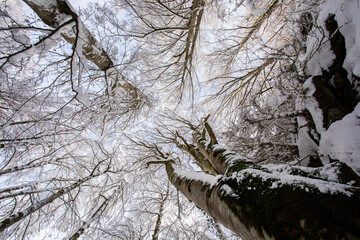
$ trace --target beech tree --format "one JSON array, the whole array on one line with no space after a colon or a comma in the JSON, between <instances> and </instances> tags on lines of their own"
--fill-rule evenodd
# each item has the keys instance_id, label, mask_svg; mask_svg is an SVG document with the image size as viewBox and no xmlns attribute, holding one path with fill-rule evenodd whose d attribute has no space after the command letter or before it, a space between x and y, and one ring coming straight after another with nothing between
<instances>
[{"instance_id":1,"label":"beech tree","mask_svg":"<svg viewBox=\"0 0 360 240\"><path fill-rule=\"evenodd\" d=\"M158 158L163 160L149 161L147 165L162 164L166 165L166 172L170 182L189 199L217 221L232 230L243 239L273 238L278 239L323 239L327 238L340 239L359 236L357 221L357 217L360 210L356 203L359 199L359 191L358 186L360 178L353 170L344 163L338 162L316 169L300 167L289 165L259 165L228 150L218 144L215 134L205 118L201 124L196 127L183 119L177 119L187 125L192 130L192 140L188 142L177 133L173 137L174 143L182 150L188 152L196 163L204 172L199 172L182 170L176 165L181 164L162 152L159 146L155 146ZM335 179L331 177L331 172L337 172ZM337 202L341 198L341 203Z\"/></svg>"}]
</instances>

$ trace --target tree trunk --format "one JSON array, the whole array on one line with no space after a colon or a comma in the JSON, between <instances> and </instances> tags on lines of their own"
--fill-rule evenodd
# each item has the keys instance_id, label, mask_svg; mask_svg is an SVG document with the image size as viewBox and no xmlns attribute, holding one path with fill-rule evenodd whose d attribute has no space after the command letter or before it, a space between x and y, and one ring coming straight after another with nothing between
<instances>
[{"instance_id":1,"label":"tree trunk","mask_svg":"<svg viewBox=\"0 0 360 240\"><path fill-rule=\"evenodd\" d=\"M157 215L157 218L155 226L153 235L152 236L152 240L158 240L158 238L160 230L161 223L163 216L163 212L165 203L169 195L169 190L170 188L168 183L166 194L165 192L165 196L162 197L159 208L159 211Z\"/></svg>"},{"instance_id":2,"label":"tree trunk","mask_svg":"<svg viewBox=\"0 0 360 240\"><path fill-rule=\"evenodd\" d=\"M233 161L233 157L236 157L236 154L231 152L224 148L223 148L216 144L217 141L210 125L205 121L204 126L203 134L196 130L193 134L193 140L196 144L198 148L200 155L205 157L211 164L216 173L224 175L227 169L231 168L232 163ZM244 169L248 165L252 165L253 162L242 159L241 163L244 164ZM205 135L207 132L211 141L206 141ZM197 156L193 155L195 158Z\"/></svg>"},{"instance_id":3,"label":"tree trunk","mask_svg":"<svg viewBox=\"0 0 360 240\"><path fill-rule=\"evenodd\" d=\"M174 166L170 161L166 161L166 169L170 182L190 200L220 223L229 228L245 240L250 239L272 238L277 239L360 239L360 178L346 164L338 162L317 169L294 167L284 165L274 166L245 165L240 159L233 163L230 171L226 170L228 174L221 177L215 177L211 175L202 173L185 173ZM332 181L330 173L338 172L338 181Z\"/></svg>"}]
</instances>

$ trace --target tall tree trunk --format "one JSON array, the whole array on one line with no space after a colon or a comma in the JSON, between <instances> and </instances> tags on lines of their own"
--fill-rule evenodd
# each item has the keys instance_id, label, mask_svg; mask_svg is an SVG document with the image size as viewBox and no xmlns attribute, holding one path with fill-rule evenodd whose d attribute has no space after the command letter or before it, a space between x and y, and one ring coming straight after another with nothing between
<instances>
[{"instance_id":1,"label":"tall tree trunk","mask_svg":"<svg viewBox=\"0 0 360 240\"><path fill-rule=\"evenodd\" d=\"M228 151L224 148L219 146L216 139L215 135L212 129L208 123L207 124L207 119L205 119L203 132L201 134L199 131L195 130L193 134L193 141L196 143L199 153L198 155L205 157L215 170L215 172L224 175L231 167L233 163L234 157L236 157L235 153ZM244 168L254 163L244 159L236 164L242 163ZM206 133L209 135L210 141L206 141ZM192 154L195 158L197 157L193 154Z\"/></svg>"},{"instance_id":2,"label":"tall tree trunk","mask_svg":"<svg viewBox=\"0 0 360 240\"><path fill-rule=\"evenodd\" d=\"M218 175L218 173L209 160L205 158L203 154L192 144L188 144L186 140L181 136L178 133L177 135L184 143L185 144L181 144L176 141L176 144L178 148L185 151L191 155L194 159L196 164L204 171L206 171L213 175Z\"/></svg>"},{"instance_id":3,"label":"tall tree trunk","mask_svg":"<svg viewBox=\"0 0 360 240\"><path fill-rule=\"evenodd\" d=\"M359 177L346 164L338 162L316 169L309 169L282 165L276 166L259 166L254 164L245 168L242 160L237 160L237 164L233 162L232 169L227 176L217 177L202 173L185 173L174 166L172 161L165 161L167 174L171 183L190 200L220 223L229 228L245 240L250 239L272 238L277 239L360 239L360 181ZM338 173L338 181L334 182L327 173Z\"/></svg>"}]
</instances>

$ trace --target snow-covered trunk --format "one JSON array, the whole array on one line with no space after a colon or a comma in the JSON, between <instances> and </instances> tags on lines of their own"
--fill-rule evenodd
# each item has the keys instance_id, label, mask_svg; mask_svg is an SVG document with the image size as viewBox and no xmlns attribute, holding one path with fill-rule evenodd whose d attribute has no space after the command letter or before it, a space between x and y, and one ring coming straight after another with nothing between
<instances>
[{"instance_id":1,"label":"snow-covered trunk","mask_svg":"<svg viewBox=\"0 0 360 240\"><path fill-rule=\"evenodd\" d=\"M185 141L185 145L180 144L176 144L178 148L187 152L194 158L196 164L204 171L206 171L213 175L218 175L218 173L216 169L213 166L208 159L206 159L202 153L197 150L199 149L195 149L195 146L191 144L191 145L186 142Z\"/></svg>"},{"instance_id":2,"label":"snow-covered trunk","mask_svg":"<svg viewBox=\"0 0 360 240\"><path fill-rule=\"evenodd\" d=\"M309 86L311 81L314 88L309 95L314 97L316 99L318 106L322 112L322 122L318 121L317 124L317 128L322 129L327 129L332 123L341 119L349 113L353 111L359 100L358 93L355 89L355 81L352 79L348 79L348 73L343 66L347 53L346 44L346 40L339 30L339 26L335 18L335 15L331 14L323 24L329 35L329 39L328 54L333 54L333 61L327 68L321 69L321 75L316 75L309 79L306 86ZM310 111L315 115L314 111ZM320 58L323 62L325 60Z\"/></svg>"},{"instance_id":3,"label":"snow-covered trunk","mask_svg":"<svg viewBox=\"0 0 360 240\"><path fill-rule=\"evenodd\" d=\"M318 169L299 167L293 167L285 165L276 165L262 166L254 165L244 168L244 164L240 161L232 165L232 174L228 176L216 177L209 174L179 170L171 161L165 161L169 181L190 200L209 215L244 239L326 239L360 239L360 188L360 178L346 164L338 162Z\"/></svg>"},{"instance_id":4,"label":"snow-covered trunk","mask_svg":"<svg viewBox=\"0 0 360 240\"><path fill-rule=\"evenodd\" d=\"M319 15L314 23L317 27L313 27L308 37L307 54L309 58L306 63L306 73L310 76L303 85L306 95L306 115L298 118L299 129L297 142L301 159L307 159L300 163L305 166L317 166L337 160L343 161L359 173L358 161L359 143L358 125L356 115L358 111L359 95L358 81L355 73L356 67L360 63L358 57L354 58L354 53L358 51L358 44L354 43L360 39L360 35L355 30L358 25L357 14L353 10L358 8L356 1L343 1L339 2L325 1L320 7ZM308 161L306 156L310 157Z\"/></svg>"},{"instance_id":5,"label":"snow-covered trunk","mask_svg":"<svg viewBox=\"0 0 360 240\"><path fill-rule=\"evenodd\" d=\"M115 89L118 87L125 89L136 101L139 98L138 89L128 81L125 78L115 66L113 62L101 45L84 25L80 20L78 16L69 3L65 0L58 1L54 0L41 1L35 0L23 0L39 17L44 23L53 28L60 26L65 21L72 19L74 20L75 24L72 28L63 29L62 36L65 40L71 44L75 44L81 53L87 59L95 64L101 70L105 71L106 75L110 82L109 83L110 86L109 93L112 94L116 93Z\"/></svg>"},{"instance_id":6,"label":"snow-covered trunk","mask_svg":"<svg viewBox=\"0 0 360 240\"><path fill-rule=\"evenodd\" d=\"M84 178L69 186L55 192L46 198L38 202L33 204L29 207L17 213L10 216L10 217L6 218L0 222L0 232L2 232L9 227L33 213L45 206L51 203L56 199L57 199L65 194L78 187L83 183L91 178L91 176L87 176L89 177Z\"/></svg>"},{"instance_id":7,"label":"snow-covered trunk","mask_svg":"<svg viewBox=\"0 0 360 240\"><path fill-rule=\"evenodd\" d=\"M193 136L194 140L195 141L200 153L208 160L216 171L218 173L223 175L226 173L226 169L232 164L233 159L236 155L235 153L231 152L215 143L216 143L216 141L210 140L210 142L207 142L203 136L199 132L195 132ZM242 162L245 168L248 165L254 164L250 161L245 160L243 161Z\"/></svg>"},{"instance_id":8,"label":"snow-covered trunk","mask_svg":"<svg viewBox=\"0 0 360 240\"><path fill-rule=\"evenodd\" d=\"M208 160L216 171L220 174L224 174L225 172L225 160L222 156L220 152L214 152L213 149L213 140L210 140L210 142L207 142L205 138L206 129L204 127L203 133L196 131L193 134L193 140L196 144L198 148L200 153Z\"/></svg>"},{"instance_id":9,"label":"snow-covered trunk","mask_svg":"<svg viewBox=\"0 0 360 240\"><path fill-rule=\"evenodd\" d=\"M171 162L166 162L166 169L170 182L183 194L200 208L216 220L233 231L245 240L250 239L259 239L259 235L254 231L248 231L246 227L224 202L220 199L217 186L213 186L212 184L216 183L217 178L209 174L201 173L196 173L194 172L192 177L182 175L183 172L179 171Z\"/></svg>"}]
</instances>

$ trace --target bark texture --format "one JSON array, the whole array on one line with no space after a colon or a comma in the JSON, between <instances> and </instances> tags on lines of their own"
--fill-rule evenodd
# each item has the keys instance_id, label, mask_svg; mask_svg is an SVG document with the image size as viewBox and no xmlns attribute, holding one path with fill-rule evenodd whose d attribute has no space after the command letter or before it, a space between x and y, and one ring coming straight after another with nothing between
<instances>
[{"instance_id":1,"label":"bark texture","mask_svg":"<svg viewBox=\"0 0 360 240\"><path fill-rule=\"evenodd\" d=\"M215 185L200 179L186 177L178 172L171 162L166 162L166 169L170 182L190 200L220 223L229 228L245 240L252 239L360 239L360 200L359 177L344 163L334 163L330 166L325 166L314 171L304 171L300 168L283 166L273 169L254 165L244 169L240 160L239 164L234 164L230 175L219 177ZM333 182L321 177L320 172L331 171L339 172L339 182Z\"/></svg>"},{"instance_id":2,"label":"bark texture","mask_svg":"<svg viewBox=\"0 0 360 240\"><path fill-rule=\"evenodd\" d=\"M93 222L101 216L106 209L108 205L110 200L114 197L115 193L115 191L109 198L105 198L103 202L100 206L100 207L96 209L96 210L87 221L82 222L82 223L81 227L77 229L77 231L68 239L71 240L76 240L84 233L86 229L88 229Z\"/></svg>"},{"instance_id":3,"label":"bark texture","mask_svg":"<svg viewBox=\"0 0 360 240\"><path fill-rule=\"evenodd\" d=\"M243 224L240 220L222 200L217 192L218 188L206 182L199 180L193 179L189 179L176 173L172 164L167 162L166 168L169 179L172 184L190 200L195 203L198 207L204 211L209 215L222 224L235 232L239 236L246 240L247 239L259 239L260 237L257 232L253 229L247 229L245 224Z\"/></svg>"}]
</instances>

